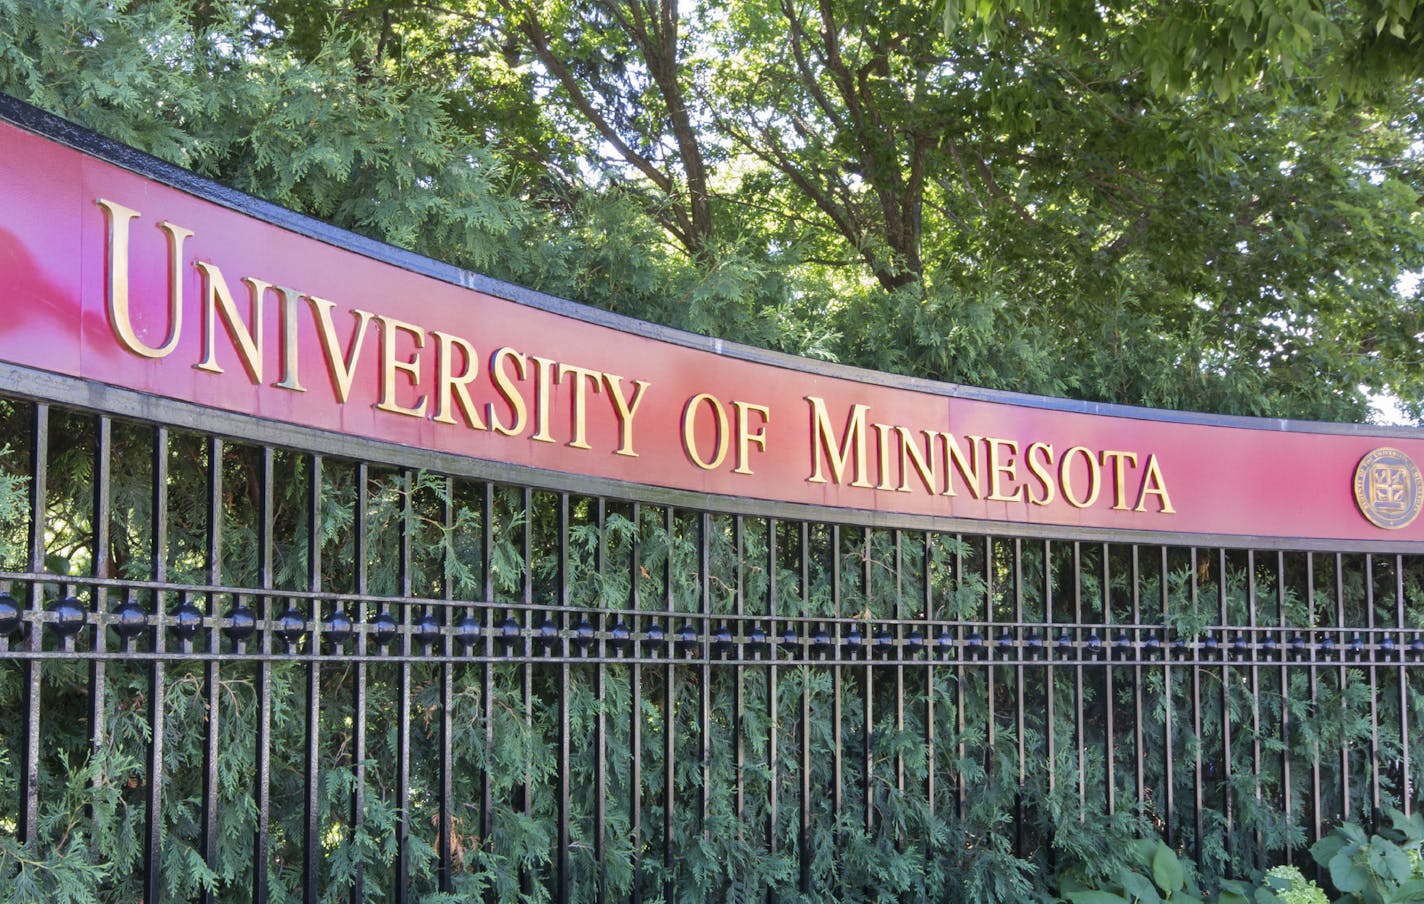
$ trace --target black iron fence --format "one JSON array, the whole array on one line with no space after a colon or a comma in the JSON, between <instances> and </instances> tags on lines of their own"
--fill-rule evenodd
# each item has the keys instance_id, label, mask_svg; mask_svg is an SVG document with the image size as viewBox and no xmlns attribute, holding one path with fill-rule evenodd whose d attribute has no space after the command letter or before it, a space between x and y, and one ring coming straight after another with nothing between
<instances>
[{"instance_id":1,"label":"black iron fence","mask_svg":"<svg viewBox=\"0 0 1424 904\"><path fill-rule=\"evenodd\" d=\"M1130 536L955 533L886 524L866 513L813 523L763 508L698 510L653 489L615 498L504 483L496 466L229 418L215 423L189 407L57 380L20 387L0 407L0 828L34 858L18 877L68 876L117 900L386 900L545 897L557 900L874 899L877 888L930 897L1012 896L1025 888L1021 865L1047 864L1108 831L1157 832L1209 872L1294 858L1337 822L1419 807L1424 716L1424 556L1298 550L1282 539L1238 549L1133 542Z\"/></svg>"}]
</instances>

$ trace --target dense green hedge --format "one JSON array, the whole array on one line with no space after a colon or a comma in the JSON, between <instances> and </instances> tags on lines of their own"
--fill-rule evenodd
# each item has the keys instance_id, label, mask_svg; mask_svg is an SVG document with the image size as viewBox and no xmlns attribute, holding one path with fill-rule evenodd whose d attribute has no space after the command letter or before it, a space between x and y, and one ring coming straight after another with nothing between
<instances>
[{"instance_id":1,"label":"dense green hedge","mask_svg":"<svg viewBox=\"0 0 1424 904\"><path fill-rule=\"evenodd\" d=\"M1221 669L1157 668L1114 668L1116 813L1107 810L1104 669L1084 668L1082 761L1075 743L1077 671L1054 669L1056 762L1047 763L1046 670L1004 666L933 669L877 667L867 693L864 667L778 667L775 771L767 755L772 724L767 669L713 666L705 689L699 665L641 667L641 871L646 900L659 896L665 877L683 900L750 900L770 883L784 900L796 900L803 692L810 717L812 900L1024 901L1113 881L1135 862L1133 839L1169 835L1193 882L1215 893L1294 852L1303 860L1313 815L1369 814L1372 778L1386 806L1399 806L1399 682L1384 668L1372 697L1365 669L1321 670L1313 702L1304 669L1262 668L1255 697L1243 668L1222 688ZM401 525L410 532L410 596L505 601L532 600L611 610L626 608L636 579L641 611L701 612L705 592L713 614L766 611L768 522L708 516L706 580L700 577L702 516L610 502L600 528L594 500L569 501L568 570L559 584L558 496L494 486L486 524L482 484L370 467L364 576L373 595L402 596ZM3 901L137 901L153 672L142 661L113 661L105 668L102 744L90 750L89 667L80 658L43 665L41 819L36 845L0 835ZM870 619L922 614L926 578L937 618L1042 619L1048 567L1058 622L1070 618L1073 545L1025 543L1015 563L1013 541L810 525L803 584L799 524L777 525L777 611ZM491 700L482 700L484 665L452 665L452 828L457 900L487 889L509 900L530 876L532 899L547 896L555 845L560 666L536 663L527 670L531 706L526 717L522 665L494 663ZM164 667L163 881L175 900L212 888L220 901L249 898L256 809L256 663L223 664L220 676L218 858L209 866L199 855L206 698L202 664L182 661ZM354 664L340 656L321 667L319 814L323 900L343 899L359 863L369 901L385 900L391 887L397 825L399 665L366 666L368 742L363 830L351 828ZM618 898L632 885L630 665L606 666L599 697L594 665L570 665L571 864L577 900L590 900L598 883ZM271 897L278 902L296 897L302 863L306 664L277 662L271 669ZM48 450L47 565L56 574L86 575L92 567L94 418L55 411ZM415 898L435 902L442 666L410 665L409 869ZM112 574L137 582L153 575L152 430L115 424L109 530ZM1334 624L1333 557L1317 556L1311 589L1294 553L1283 579L1272 555L1257 557L1253 574L1235 552L1226 557L1229 624L1247 624L1251 587L1261 623ZM181 432L168 440L167 577L177 582L207 582L206 443ZM232 587L260 587L261 450L227 443L222 461L221 582ZM287 607L281 591L307 588L311 458L279 450L273 460L272 613ZM1150 547L1133 586L1130 547L1081 547L1083 619L1125 622L1136 598L1147 621L1164 598ZM354 463L323 462L318 585L336 600L356 590ZM24 570L30 405L6 403L0 411L9 451L0 459L0 561ZM1186 637L1218 618L1216 557L1203 553L1193 582L1186 550L1168 551L1167 622ZM23 705L20 665L0 662L0 825L15 831ZM603 869L594 864L595 729L601 711L607 757ZM675 733L672 873L662 866L665 731ZM1340 567L1349 624L1363 624L1366 587L1361 558L1345 557ZM1378 557L1373 569L1377 624L1393 625L1394 558ZM843 808L832 812L835 684L839 681ZM1410 625L1421 627L1420 562L1404 558ZM1203 758L1204 834L1195 838L1191 763ZM708 701L708 818L702 819L701 694ZM492 776L491 834L480 838L480 776ZM862 785L867 747L873 763L873 828L866 830ZM775 852L763 843L773 774L779 811ZM1407 687L1410 725L1424 724L1424 698L1417 675ZM1165 801L1168 713L1176 804L1169 824ZM1019 787L1017 705L1023 700L1027 781ZM1230 788L1222 768L1222 715L1233 725ZM934 761L927 759L924 721L928 694L934 698ZM1312 802L1305 777L1318 761L1324 797ZM241 601L196 594L195 604L224 611ZM737 744L744 755L742 818L737 818ZM1200 679L1200 737L1192 719L1192 677ZM1140 733L1145 797L1137 801L1135 762ZM929 770L937 776L933 811L924 791ZM1282 775L1287 758L1295 772L1287 798ZM1376 731L1380 772L1367 758ZM151 608L154 594L139 588L132 597ZM869 739L864 734L866 700L873 706Z\"/></svg>"}]
</instances>

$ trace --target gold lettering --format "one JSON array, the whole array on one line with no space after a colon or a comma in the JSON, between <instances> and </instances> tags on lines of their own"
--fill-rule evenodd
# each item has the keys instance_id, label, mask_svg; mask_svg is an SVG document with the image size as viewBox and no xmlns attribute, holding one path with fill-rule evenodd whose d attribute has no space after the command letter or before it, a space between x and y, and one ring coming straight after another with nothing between
<instances>
[{"instance_id":1,"label":"gold lettering","mask_svg":"<svg viewBox=\"0 0 1424 904\"><path fill-rule=\"evenodd\" d=\"M129 294L130 222L141 215L138 211L105 199L95 199L102 209L107 223L108 267L106 286L107 313L111 329L118 340L128 351L146 358L164 358L176 348L181 335L182 317L182 252L184 240L194 235L192 231L167 222L156 224L165 233L169 265L169 289L168 332L162 345L153 347L139 339L132 325Z\"/></svg>"},{"instance_id":2,"label":"gold lettering","mask_svg":"<svg viewBox=\"0 0 1424 904\"><path fill-rule=\"evenodd\" d=\"M1143 481L1134 511L1145 511L1145 500L1148 495L1156 495L1159 499L1160 513L1167 514L1172 514L1176 511L1173 507L1155 454L1150 454L1145 467Z\"/></svg>"},{"instance_id":3,"label":"gold lettering","mask_svg":"<svg viewBox=\"0 0 1424 904\"><path fill-rule=\"evenodd\" d=\"M556 362L553 360L531 355L536 367L535 409L536 431L531 438L536 441L551 443L555 441L550 431L550 413L552 406L552 391L553 375Z\"/></svg>"},{"instance_id":4,"label":"gold lettering","mask_svg":"<svg viewBox=\"0 0 1424 904\"><path fill-rule=\"evenodd\" d=\"M964 436L969 442L969 453L967 459L954 434L942 434L945 441L946 475L946 486L942 496L956 496L953 486L953 472L957 469L971 496L981 498L981 458L977 451L977 444L982 437L968 433Z\"/></svg>"},{"instance_id":5,"label":"gold lettering","mask_svg":"<svg viewBox=\"0 0 1424 904\"><path fill-rule=\"evenodd\" d=\"M412 387L419 386L419 350L424 347L426 331L420 327L383 315L377 315L381 333L382 363L381 397L376 407L381 410L413 417L423 417L427 404L426 395L419 396L418 404L413 408L402 406L395 401L395 388L397 371L406 373ZM410 359L402 360L397 357L397 337L402 331L413 339L413 350Z\"/></svg>"},{"instance_id":6,"label":"gold lettering","mask_svg":"<svg viewBox=\"0 0 1424 904\"><path fill-rule=\"evenodd\" d=\"M297 392L306 392L299 380L299 335L298 316L300 309L300 293L293 289L278 287L281 300L281 379L273 386Z\"/></svg>"},{"instance_id":7,"label":"gold lettering","mask_svg":"<svg viewBox=\"0 0 1424 904\"><path fill-rule=\"evenodd\" d=\"M1052 444L1036 442L1029 446L1025 454L1024 459L1030 472L1041 484L1043 493L1041 497L1034 495L1032 491L1028 491L1028 502L1035 505L1045 506L1050 504L1056 496L1057 491L1051 473L1045 468L1052 468L1054 461L1054 452ZM1035 452L1041 453L1043 458L1042 464L1034 459Z\"/></svg>"},{"instance_id":8,"label":"gold lettering","mask_svg":"<svg viewBox=\"0 0 1424 904\"><path fill-rule=\"evenodd\" d=\"M314 296L307 295L307 300L311 305L314 313L326 367L334 388L338 402L344 404L349 396L357 361L359 357L368 325L374 315L369 311L355 309L350 312L357 322L343 354L335 333L331 312L335 306L334 302Z\"/></svg>"},{"instance_id":9,"label":"gold lettering","mask_svg":"<svg viewBox=\"0 0 1424 904\"><path fill-rule=\"evenodd\" d=\"M803 397L811 404L813 472L807 481L814 483L828 482L822 471L822 452L830 465L833 478L838 484L843 482L846 465L853 464L853 479L850 486L871 487L866 477L867 463L865 432L866 415L869 409L867 405L855 404L847 417L845 430L838 446L832 441L833 431L823 398Z\"/></svg>"},{"instance_id":10,"label":"gold lettering","mask_svg":"<svg viewBox=\"0 0 1424 904\"><path fill-rule=\"evenodd\" d=\"M728 419L724 408L715 397L707 393L700 393L691 397L686 404L682 416L682 436L684 450L690 460L698 467L704 470L712 470L720 466L726 457L729 445L728 438ZM715 417L716 429L716 443L715 454L710 460L702 458L696 439L696 410L703 402L708 403Z\"/></svg>"},{"instance_id":11,"label":"gold lettering","mask_svg":"<svg viewBox=\"0 0 1424 904\"><path fill-rule=\"evenodd\" d=\"M567 445L573 448L587 449L591 448L586 439L587 430L586 417L586 391L590 383L593 393L601 392L601 382L602 372L566 364L559 364L558 378L561 383L564 377L572 374L575 378L572 387L572 439Z\"/></svg>"},{"instance_id":12,"label":"gold lettering","mask_svg":"<svg viewBox=\"0 0 1424 904\"><path fill-rule=\"evenodd\" d=\"M894 433L895 428L891 425L872 423L877 437L877 462L878 480L876 488L882 490L890 490L895 489L889 478L891 457L889 449L889 439Z\"/></svg>"},{"instance_id":13,"label":"gold lettering","mask_svg":"<svg viewBox=\"0 0 1424 904\"><path fill-rule=\"evenodd\" d=\"M493 431L505 436L518 436L527 428L528 412L525 402L504 366L505 362L512 361L517 365L517 379L524 380L527 376L527 360L525 355L509 347L502 347L492 354L489 372L497 392L509 406L513 421L507 425L497 416L493 402L486 405L486 416Z\"/></svg>"},{"instance_id":14,"label":"gold lettering","mask_svg":"<svg viewBox=\"0 0 1424 904\"><path fill-rule=\"evenodd\" d=\"M1060 461L1059 472L1059 481L1065 500L1074 507L1081 509L1090 507L1096 502L1100 491L1100 484L1097 459L1090 450L1082 446L1073 446L1066 451ZM1090 489L1086 496L1078 497L1075 492L1071 468L1072 459L1075 455L1080 456L1087 466Z\"/></svg>"},{"instance_id":15,"label":"gold lettering","mask_svg":"<svg viewBox=\"0 0 1424 904\"><path fill-rule=\"evenodd\" d=\"M1131 452L1112 450L1102 450L1102 463L1105 468L1112 462L1113 470L1114 503L1113 508L1117 510L1128 510L1126 499L1125 476L1126 466L1130 465L1135 467L1137 462L1137 455Z\"/></svg>"},{"instance_id":16,"label":"gold lettering","mask_svg":"<svg viewBox=\"0 0 1424 904\"><path fill-rule=\"evenodd\" d=\"M452 398L471 429L487 430L469 393L468 384L478 377L477 353L473 346L461 337L434 330L430 332L437 340L437 408L433 421L455 425L457 421L451 411ZM453 352L457 346L463 359L463 368L458 375L453 372Z\"/></svg>"},{"instance_id":17,"label":"gold lettering","mask_svg":"<svg viewBox=\"0 0 1424 904\"><path fill-rule=\"evenodd\" d=\"M241 280L248 285L250 292L250 323L244 323L236 310L235 302L220 270L210 263L200 261L195 264L203 275L204 335L204 357L194 368L221 374L223 370L216 362L215 351L216 317L220 314L231 342L253 383L261 383L263 370L263 316L265 293L272 285L260 279L245 277Z\"/></svg>"},{"instance_id":18,"label":"gold lettering","mask_svg":"<svg viewBox=\"0 0 1424 904\"><path fill-rule=\"evenodd\" d=\"M990 437L985 440L988 448L990 467L990 501L1023 501L1026 489L1021 485L1010 495L1002 494L1000 479L1001 475L1006 475L1011 481L1018 482L1016 455L1018 451L1018 442ZM1008 461L1000 463L1000 447L1008 448Z\"/></svg>"},{"instance_id":19,"label":"gold lettering","mask_svg":"<svg viewBox=\"0 0 1424 904\"><path fill-rule=\"evenodd\" d=\"M762 452L766 452L766 428L770 421L770 410L766 406L734 400L732 404L737 416L738 451L736 468L733 473L746 474L753 473L749 464L750 445L755 442ZM761 424L756 433L750 432L749 415L755 412L761 418Z\"/></svg>"},{"instance_id":20,"label":"gold lettering","mask_svg":"<svg viewBox=\"0 0 1424 904\"><path fill-rule=\"evenodd\" d=\"M608 389L608 394L619 422L620 445L615 454L631 457L637 457L637 453L633 451L632 434L632 421L642 400L643 394L650 384L646 381L639 380L634 382L635 389L631 401L624 396L622 388L622 378L616 375L605 373L603 378Z\"/></svg>"},{"instance_id":21,"label":"gold lettering","mask_svg":"<svg viewBox=\"0 0 1424 904\"><path fill-rule=\"evenodd\" d=\"M941 435L938 431L924 430L925 446L923 455L918 445L911 441L909 429L903 427L896 427L900 437L900 484L897 491L907 493L911 492L907 462L914 467L927 492L933 494L937 492L938 477L934 452L935 438Z\"/></svg>"}]
</instances>

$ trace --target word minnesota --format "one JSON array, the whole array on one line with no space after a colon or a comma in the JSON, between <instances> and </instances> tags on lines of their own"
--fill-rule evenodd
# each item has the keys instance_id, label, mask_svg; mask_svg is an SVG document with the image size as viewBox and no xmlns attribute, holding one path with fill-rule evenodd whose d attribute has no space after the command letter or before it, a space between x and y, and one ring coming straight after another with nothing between
<instances>
[{"instance_id":1,"label":"word minnesota","mask_svg":"<svg viewBox=\"0 0 1424 904\"><path fill-rule=\"evenodd\" d=\"M1060 449L1045 441L1026 443L1011 439L879 423L869 420L869 405L854 404L838 429L823 398L808 395L811 438L811 471L808 481L903 493L922 492L945 497L966 496L985 501L1048 506L1060 498L1075 509L1086 509L1109 499L1114 510L1168 514L1176 513L1156 454L1073 445Z\"/></svg>"}]
</instances>

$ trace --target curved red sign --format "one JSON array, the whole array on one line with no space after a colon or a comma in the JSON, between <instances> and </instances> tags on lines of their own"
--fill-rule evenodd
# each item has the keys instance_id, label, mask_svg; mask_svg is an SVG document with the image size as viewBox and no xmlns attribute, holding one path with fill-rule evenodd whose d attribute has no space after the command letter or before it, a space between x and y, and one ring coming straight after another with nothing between
<instances>
[{"instance_id":1,"label":"curved red sign","mask_svg":"<svg viewBox=\"0 0 1424 904\"><path fill-rule=\"evenodd\" d=\"M1424 438L1416 431L1220 419L984 393L802 361L646 326L610 327L616 319L550 299L530 305L434 277L306 235L115 165L16 126L0 123L0 279L6 299L0 325L0 360L262 418L516 465L710 494L913 515L1094 528L1320 540L1424 542L1424 519L1417 519Z\"/></svg>"}]
</instances>

